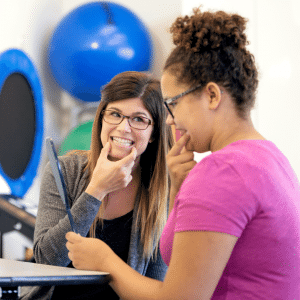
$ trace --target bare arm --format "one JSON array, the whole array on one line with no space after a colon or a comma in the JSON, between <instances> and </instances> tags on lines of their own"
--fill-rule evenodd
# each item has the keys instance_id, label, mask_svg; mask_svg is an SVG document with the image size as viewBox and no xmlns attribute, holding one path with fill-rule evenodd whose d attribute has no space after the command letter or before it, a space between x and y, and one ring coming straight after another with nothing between
<instances>
[{"instance_id":1,"label":"bare arm","mask_svg":"<svg viewBox=\"0 0 300 300\"><path fill-rule=\"evenodd\" d=\"M110 284L112 287L122 299L131 299L148 300L152 299L163 300L173 300L186 299L190 300L209 299L212 295L227 263L236 242L237 238L230 235L216 232L198 231L193 232L181 232L175 234L172 255L169 268L166 275L164 282L159 281L145 277L141 275L130 267L117 256L113 252L106 244L99 240L83 238L73 233L67 233L69 256L75 267L79 269L89 269L109 272L111 275L111 280Z\"/></svg>"},{"instance_id":2,"label":"bare arm","mask_svg":"<svg viewBox=\"0 0 300 300\"><path fill-rule=\"evenodd\" d=\"M161 298L159 299L188 299L192 300L197 299L210 299L215 289L229 259L232 251L237 240L235 236L230 235L217 232L201 231L189 232L185 232L175 233L172 255L169 268L165 280Z\"/></svg>"}]
</instances>

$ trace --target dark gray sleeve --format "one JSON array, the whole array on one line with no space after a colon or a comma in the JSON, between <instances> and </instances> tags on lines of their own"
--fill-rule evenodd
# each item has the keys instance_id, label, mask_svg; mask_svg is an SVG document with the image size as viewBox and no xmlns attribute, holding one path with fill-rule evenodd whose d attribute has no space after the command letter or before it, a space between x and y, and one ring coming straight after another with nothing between
<instances>
[{"instance_id":1,"label":"dark gray sleeve","mask_svg":"<svg viewBox=\"0 0 300 300\"><path fill-rule=\"evenodd\" d=\"M148 266L145 276L162 281L163 281L168 268L166 264L164 262L161 256L160 250L158 248L158 253L156 258L155 259L151 259Z\"/></svg>"},{"instance_id":2,"label":"dark gray sleeve","mask_svg":"<svg viewBox=\"0 0 300 300\"><path fill-rule=\"evenodd\" d=\"M67 215L66 210L58 191L49 163L46 167L41 181L39 202L35 228L33 249L36 262L39 263L61 266L67 266L70 262L67 254L65 234L72 230ZM82 168L78 167L78 163L70 158L64 159L60 159L63 175L71 201L70 206L76 229L82 236L86 236L97 213L100 207L101 202L95 198L84 192L82 180Z\"/></svg>"}]
</instances>

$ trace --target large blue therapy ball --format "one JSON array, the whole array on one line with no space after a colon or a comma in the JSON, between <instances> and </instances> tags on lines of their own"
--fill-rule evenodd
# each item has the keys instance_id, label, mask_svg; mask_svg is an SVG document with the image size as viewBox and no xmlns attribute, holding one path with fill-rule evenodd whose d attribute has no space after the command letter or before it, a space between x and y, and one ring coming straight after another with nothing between
<instances>
[{"instance_id":1,"label":"large blue therapy ball","mask_svg":"<svg viewBox=\"0 0 300 300\"><path fill-rule=\"evenodd\" d=\"M87 3L77 8L64 17L55 30L49 44L49 64L54 77L60 87L76 98L86 101L100 101L100 88L110 81L116 74L126 71L147 71L151 68L152 52L152 44L151 37L147 29L140 19L128 9L120 5L110 2L100 2Z\"/></svg>"}]
</instances>

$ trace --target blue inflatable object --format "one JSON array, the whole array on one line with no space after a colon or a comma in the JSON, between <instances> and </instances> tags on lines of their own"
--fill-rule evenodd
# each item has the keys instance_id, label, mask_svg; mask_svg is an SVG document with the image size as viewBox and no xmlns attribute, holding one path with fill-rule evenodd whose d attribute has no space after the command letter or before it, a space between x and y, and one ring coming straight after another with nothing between
<instances>
[{"instance_id":1,"label":"blue inflatable object","mask_svg":"<svg viewBox=\"0 0 300 300\"><path fill-rule=\"evenodd\" d=\"M0 54L0 159L0 174L9 185L12 197L22 198L32 184L37 172L41 154L43 135L43 99L41 86L37 72L33 64L27 55L19 49L10 49Z\"/></svg>"},{"instance_id":2,"label":"blue inflatable object","mask_svg":"<svg viewBox=\"0 0 300 300\"><path fill-rule=\"evenodd\" d=\"M64 17L55 30L49 44L49 63L54 77L60 87L76 98L86 101L100 101L100 88L110 81L116 74L126 71L147 71L151 68L152 54L152 43L150 34L143 23L136 15L126 8L120 5L110 2L104 2L100 1L86 4L77 8Z\"/></svg>"}]
</instances>

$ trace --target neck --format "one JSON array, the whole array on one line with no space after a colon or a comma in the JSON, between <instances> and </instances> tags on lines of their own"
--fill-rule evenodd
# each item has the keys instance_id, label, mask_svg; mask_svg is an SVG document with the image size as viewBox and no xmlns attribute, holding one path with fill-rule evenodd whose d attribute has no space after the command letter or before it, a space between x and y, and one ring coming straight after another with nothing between
<instances>
[{"instance_id":1,"label":"neck","mask_svg":"<svg viewBox=\"0 0 300 300\"><path fill-rule=\"evenodd\" d=\"M213 152L217 151L234 142L241 140L263 140L265 139L260 133L256 131L250 118L244 119L238 119L234 122L227 122L224 124L229 124L226 129L221 122L223 128L217 128L216 132L212 139L210 147L211 151Z\"/></svg>"},{"instance_id":2,"label":"neck","mask_svg":"<svg viewBox=\"0 0 300 300\"><path fill-rule=\"evenodd\" d=\"M109 193L105 205L104 213L103 215L103 219L113 219L124 215L130 211L133 210L140 184L140 167L137 165L132 174L133 178L131 182L125 188Z\"/></svg>"}]
</instances>

